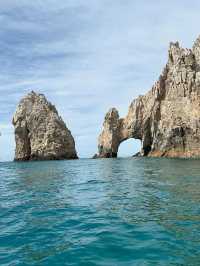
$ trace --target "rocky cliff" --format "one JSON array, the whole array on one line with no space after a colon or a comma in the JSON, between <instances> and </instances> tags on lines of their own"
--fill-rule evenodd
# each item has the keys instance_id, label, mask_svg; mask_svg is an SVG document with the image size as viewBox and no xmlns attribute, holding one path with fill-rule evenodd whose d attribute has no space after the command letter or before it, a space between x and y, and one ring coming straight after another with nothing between
<instances>
[{"instance_id":1,"label":"rocky cliff","mask_svg":"<svg viewBox=\"0 0 200 266\"><path fill-rule=\"evenodd\" d=\"M13 120L13 124L15 128L15 137L16 145L15 156L15 160L43 160L66 159L77 159L77 154L75 148L75 143L70 131L67 128L61 117L59 116L57 111L55 107L51 103L47 101L44 95L31 92L25 97L21 100L14 115Z\"/></svg>"},{"instance_id":2,"label":"rocky cliff","mask_svg":"<svg viewBox=\"0 0 200 266\"><path fill-rule=\"evenodd\" d=\"M200 38L198 38L194 44L193 49L185 49L181 48L178 42L170 44L168 55L168 61L159 79L145 96L140 96L132 102L129 108L126 118L120 118L117 110L113 108L106 114L102 132L99 137L98 152L98 157L106 158L107 157L116 157L120 143L130 138L141 139L141 149L140 156L165 157L200 157Z\"/></svg>"}]
</instances>

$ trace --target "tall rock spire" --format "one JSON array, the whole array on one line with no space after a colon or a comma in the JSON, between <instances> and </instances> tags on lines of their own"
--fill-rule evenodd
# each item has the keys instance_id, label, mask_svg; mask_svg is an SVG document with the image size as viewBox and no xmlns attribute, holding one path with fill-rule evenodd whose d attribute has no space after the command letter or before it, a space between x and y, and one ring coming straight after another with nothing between
<instances>
[{"instance_id":1,"label":"tall rock spire","mask_svg":"<svg viewBox=\"0 0 200 266\"><path fill-rule=\"evenodd\" d=\"M44 95L33 92L30 93L21 100L14 115L13 120L13 124L15 128L15 137L16 145L15 156L15 160L20 160L24 161L29 160L44 160L77 159L77 154L75 148L75 143L70 131L67 128L61 117L59 116L55 106L48 102Z\"/></svg>"}]
</instances>

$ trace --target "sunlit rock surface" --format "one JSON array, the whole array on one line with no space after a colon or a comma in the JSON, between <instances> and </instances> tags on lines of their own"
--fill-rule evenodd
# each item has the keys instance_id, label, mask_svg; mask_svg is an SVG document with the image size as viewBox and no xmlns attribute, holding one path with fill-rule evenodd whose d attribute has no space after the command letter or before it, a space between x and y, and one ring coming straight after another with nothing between
<instances>
[{"instance_id":1,"label":"sunlit rock surface","mask_svg":"<svg viewBox=\"0 0 200 266\"><path fill-rule=\"evenodd\" d=\"M114 108L110 109L105 118L102 131L99 137L98 146L98 153L97 157L104 158L117 156L118 148L121 142L127 139L132 138L141 140L141 147L140 156L165 157L187 157L191 158L200 157L200 38L198 38L195 43L192 49L185 49L181 48L178 42L170 44L168 55L168 61L161 75L150 91L143 96L140 96L132 102L129 108L126 118L119 118L118 111Z\"/></svg>"},{"instance_id":2,"label":"sunlit rock surface","mask_svg":"<svg viewBox=\"0 0 200 266\"><path fill-rule=\"evenodd\" d=\"M77 154L75 148L75 143L70 131L67 128L61 117L59 116L55 106L48 102L44 95L31 92L21 100L14 115L13 119L13 123L15 130L15 137L16 145L15 156L15 160L25 161L28 160L49 160L72 159L77 159Z\"/></svg>"}]
</instances>

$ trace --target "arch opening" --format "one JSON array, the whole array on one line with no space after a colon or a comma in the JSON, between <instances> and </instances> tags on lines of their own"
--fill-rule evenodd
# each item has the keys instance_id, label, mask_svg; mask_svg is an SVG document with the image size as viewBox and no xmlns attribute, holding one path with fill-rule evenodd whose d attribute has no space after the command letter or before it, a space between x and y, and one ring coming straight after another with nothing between
<instances>
[{"instance_id":1,"label":"arch opening","mask_svg":"<svg viewBox=\"0 0 200 266\"><path fill-rule=\"evenodd\" d=\"M136 154L141 151L141 140L132 138L125 140L124 141L120 143L118 150L118 154L117 154L118 156L116 157L131 157L135 155Z\"/></svg>"}]
</instances>

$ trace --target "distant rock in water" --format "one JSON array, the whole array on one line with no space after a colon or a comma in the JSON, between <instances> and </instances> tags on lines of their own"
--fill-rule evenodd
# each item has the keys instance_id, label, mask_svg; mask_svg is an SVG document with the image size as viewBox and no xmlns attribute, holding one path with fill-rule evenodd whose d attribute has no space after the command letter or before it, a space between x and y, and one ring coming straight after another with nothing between
<instances>
[{"instance_id":1,"label":"distant rock in water","mask_svg":"<svg viewBox=\"0 0 200 266\"><path fill-rule=\"evenodd\" d=\"M75 148L75 143L70 131L67 128L61 117L59 116L55 106L48 102L44 95L31 92L21 100L14 115L13 120L13 124L15 128L15 137L16 145L15 156L15 160L19 161L36 160L50 160L73 159L78 159L77 154Z\"/></svg>"},{"instance_id":2,"label":"distant rock in water","mask_svg":"<svg viewBox=\"0 0 200 266\"><path fill-rule=\"evenodd\" d=\"M112 157L116 157L120 143L127 139L132 138L141 140L141 147L140 156L165 157L170 157L195 158L200 157L200 38L198 38L195 43L192 49L184 49L180 47L178 42L170 44L168 56L168 61L159 79L148 93L139 97L131 103L127 116L124 118L119 118L118 111L114 108L109 110L105 117L102 131L99 137L98 146L98 157L103 158Z\"/></svg>"}]
</instances>

